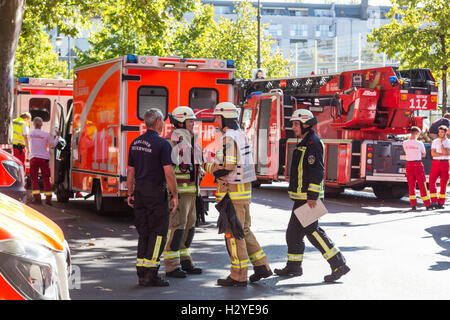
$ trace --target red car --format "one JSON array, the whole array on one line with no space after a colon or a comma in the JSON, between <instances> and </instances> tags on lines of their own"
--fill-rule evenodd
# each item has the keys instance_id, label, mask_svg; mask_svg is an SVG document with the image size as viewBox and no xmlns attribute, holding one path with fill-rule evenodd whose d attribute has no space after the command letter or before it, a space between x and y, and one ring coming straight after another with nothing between
<instances>
[{"instance_id":1,"label":"red car","mask_svg":"<svg viewBox=\"0 0 450 320\"><path fill-rule=\"evenodd\" d=\"M23 166L21 161L4 150L0 149L0 192L8 195L18 200L22 200L26 199L25 180L24 175L24 171Z\"/></svg>"}]
</instances>

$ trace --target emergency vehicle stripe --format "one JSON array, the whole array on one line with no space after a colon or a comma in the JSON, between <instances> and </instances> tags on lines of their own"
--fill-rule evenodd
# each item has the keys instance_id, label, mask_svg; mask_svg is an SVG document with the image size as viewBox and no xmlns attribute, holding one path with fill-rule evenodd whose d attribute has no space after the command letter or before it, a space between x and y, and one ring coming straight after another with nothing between
<instances>
[{"instance_id":1,"label":"emergency vehicle stripe","mask_svg":"<svg viewBox=\"0 0 450 320\"><path fill-rule=\"evenodd\" d=\"M267 255L262 251L264 250L261 250L249 256L250 259L252 263L253 263L265 257Z\"/></svg>"},{"instance_id":2,"label":"emergency vehicle stripe","mask_svg":"<svg viewBox=\"0 0 450 320\"><path fill-rule=\"evenodd\" d=\"M105 83L115 72L119 71L121 66L121 62L116 62L107 70L105 72L99 79L93 88L87 100L82 112L80 116L80 135L83 131L86 123L87 117L90 112L92 106L99 92Z\"/></svg>"},{"instance_id":3,"label":"emergency vehicle stripe","mask_svg":"<svg viewBox=\"0 0 450 320\"><path fill-rule=\"evenodd\" d=\"M288 253L288 261L302 261L303 259L303 254L292 254Z\"/></svg>"}]
</instances>

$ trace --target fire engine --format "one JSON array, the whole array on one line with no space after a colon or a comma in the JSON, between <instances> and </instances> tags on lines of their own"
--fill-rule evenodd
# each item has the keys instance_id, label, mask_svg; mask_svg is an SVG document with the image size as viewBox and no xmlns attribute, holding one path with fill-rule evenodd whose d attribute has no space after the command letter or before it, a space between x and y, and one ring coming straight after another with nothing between
<instances>
[{"instance_id":1,"label":"fire engine","mask_svg":"<svg viewBox=\"0 0 450 320\"><path fill-rule=\"evenodd\" d=\"M299 141L294 136L289 119L294 111L299 108L309 109L318 119L316 131L323 141L325 149L325 190L328 195L337 195L348 187L358 190L371 186L377 198L399 198L408 194L405 172L406 160L399 135L406 134L413 124L422 128L423 117L415 115L420 110L435 110L437 106L437 85L430 71L425 69L400 70L394 67L376 68L335 73L278 79L240 80L234 81L239 88L238 101L242 107L240 124L253 143L256 162L257 184L279 181L289 181L290 163L293 151ZM429 162L424 165L429 171Z\"/></svg>"},{"instance_id":2,"label":"fire engine","mask_svg":"<svg viewBox=\"0 0 450 320\"><path fill-rule=\"evenodd\" d=\"M76 68L74 72L74 88L73 105L66 111L63 105L62 114L66 115L64 121L59 121L57 125L68 143L66 148L56 154L55 177L55 188L58 201L67 201L76 192L89 193L86 197L94 196L97 214L103 214L119 203L123 203L126 196L126 175L129 144L146 130L143 118L144 113L150 108L159 108L166 118L162 136L166 135L171 127L168 114L178 106L188 106L193 109L198 120L194 129L202 146L207 149L214 149L214 141L217 141L213 113L214 106L219 102L232 101L234 97L234 87L229 84L220 84L220 80L231 80L234 75L234 60L202 59L132 55L120 57ZM206 198L212 198L215 188L215 183L212 177L205 176L201 184L201 195Z\"/></svg>"}]
</instances>

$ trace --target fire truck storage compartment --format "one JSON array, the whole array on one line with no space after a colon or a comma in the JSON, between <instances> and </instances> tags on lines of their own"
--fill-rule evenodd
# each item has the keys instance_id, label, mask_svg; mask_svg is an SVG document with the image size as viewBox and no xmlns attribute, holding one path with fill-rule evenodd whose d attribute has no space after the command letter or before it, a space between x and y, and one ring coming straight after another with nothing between
<instances>
[{"instance_id":1,"label":"fire truck storage compartment","mask_svg":"<svg viewBox=\"0 0 450 320\"><path fill-rule=\"evenodd\" d=\"M326 181L331 183L342 184L346 184L350 181L351 155L352 150L351 143L325 143L326 153Z\"/></svg>"},{"instance_id":2,"label":"fire truck storage compartment","mask_svg":"<svg viewBox=\"0 0 450 320\"><path fill-rule=\"evenodd\" d=\"M373 146L373 158L372 165L374 174L393 173L398 173L399 174L404 173L404 169L406 165L406 161L400 156L404 154L402 142L398 141L376 141Z\"/></svg>"}]
</instances>

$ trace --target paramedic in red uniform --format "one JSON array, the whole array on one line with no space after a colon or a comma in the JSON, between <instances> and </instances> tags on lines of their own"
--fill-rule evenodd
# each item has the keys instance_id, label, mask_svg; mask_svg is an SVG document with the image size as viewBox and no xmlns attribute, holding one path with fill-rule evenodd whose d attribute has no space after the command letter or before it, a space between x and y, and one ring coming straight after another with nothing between
<instances>
[{"instance_id":1,"label":"paramedic in red uniform","mask_svg":"<svg viewBox=\"0 0 450 320\"><path fill-rule=\"evenodd\" d=\"M49 163L50 155L47 146L54 147L58 144L59 138L59 131L57 130L54 138L47 132L41 130L44 121L39 117L34 117L33 124L36 129L30 132L31 149L30 160L30 177L32 185L32 194L34 198L33 203L37 204L41 204L40 188L38 179L39 171L40 169L43 182L44 192L46 199L46 204L51 205L52 193L52 187L50 181L50 172Z\"/></svg>"},{"instance_id":2,"label":"paramedic in red uniform","mask_svg":"<svg viewBox=\"0 0 450 320\"><path fill-rule=\"evenodd\" d=\"M429 177L429 184L431 200L435 208L442 209L444 208L445 201L446 195L446 188L449 177L450 142L450 141L446 136L448 128L445 126L440 126L438 132L438 137L432 143L431 150L431 154L433 158L431 169ZM440 179L440 189L439 196L437 193L436 182L439 177Z\"/></svg>"},{"instance_id":3,"label":"paramedic in red uniform","mask_svg":"<svg viewBox=\"0 0 450 320\"><path fill-rule=\"evenodd\" d=\"M406 173L409 189L409 197L411 205L413 211L415 211L417 206L417 202L415 190L416 190L416 183L418 184L422 200L427 210L432 209L429 195L426 184L426 177L422 160L426 155L425 145L417 139L421 132L420 128L413 126L411 129L411 134L409 139L403 142L403 148L405 152L407 161L406 168Z\"/></svg>"}]
</instances>

